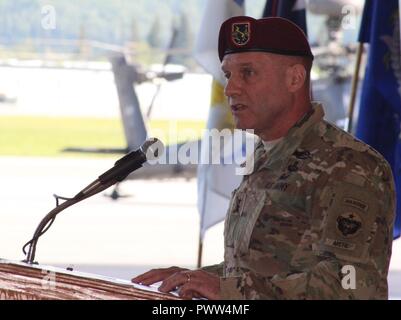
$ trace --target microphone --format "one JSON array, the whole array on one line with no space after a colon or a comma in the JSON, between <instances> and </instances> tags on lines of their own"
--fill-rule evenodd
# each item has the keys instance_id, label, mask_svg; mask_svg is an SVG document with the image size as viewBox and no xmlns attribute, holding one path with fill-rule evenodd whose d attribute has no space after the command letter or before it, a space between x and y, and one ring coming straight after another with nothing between
<instances>
[{"instance_id":1,"label":"microphone","mask_svg":"<svg viewBox=\"0 0 401 320\"><path fill-rule=\"evenodd\" d=\"M126 178L129 174L138 169L141 168L144 163L149 160L157 160L164 152L164 145L158 138L149 138L143 143L139 149L130 152L115 162L114 166L99 176L98 179L93 182L75 196L77 199L88 194L101 185L111 185L115 183L120 182Z\"/></svg>"},{"instance_id":2,"label":"microphone","mask_svg":"<svg viewBox=\"0 0 401 320\"><path fill-rule=\"evenodd\" d=\"M102 174L94 181L72 198L68 198L56 196L57 206L47 214L42 220L38 226L31 240L26 243L23 247L23 251L25 254L25 247L29 245L27 257L24 261L30 264L34 263L36 248L39 237L45 233L48 230L58 214L65 209L108 188L112 185L125 179L130 173L140 168L147 160L154 160L160 157L164 152L164 146L162 142L154 137L146 140L139 149L129 153L117 161L115 163L113 167ZM65 202L59 205L58 200L61 199L66 200Z\"/></svg>"},{"instance_id":3,"label":"microphone","mask_svg":"<svg viewBox=\"0 0 401 320\"><path fill-rule=\"evenodd\" d=\"M105 184L113 180L119 182L126 178L130 173L140 168L146 161L150 160L154 160L160 157L164 152L164 146L162 142L156 138L151 138L146 140L138 150L132 151L117 161L113 167L98 177L99 181L103 184Z\"/></svg>"}]
</instances>

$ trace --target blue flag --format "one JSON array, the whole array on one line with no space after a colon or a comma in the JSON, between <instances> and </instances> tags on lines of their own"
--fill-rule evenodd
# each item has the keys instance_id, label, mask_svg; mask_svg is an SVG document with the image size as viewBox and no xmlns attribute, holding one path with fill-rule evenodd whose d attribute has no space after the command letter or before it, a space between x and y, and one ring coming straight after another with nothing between
<instances>
[{"instance_id":1,"label":"blue flag","mask_svg":"<svg viewBox=\"0 0 401 320\"><path fill-rule=\"evenodd\" d=\"M267 0L263 13L263 17L281 17L290 20L299 26L303 30L306 35L307 33L307 29L305 9L305 0Z\"/></svg>"},{"instance_id":2,"label":"blue flag","mask_svg":"<svg viewBox=\"0 0 401 320\"><path fill-rule=\"evenodd\" d=\"M398 0L374 1L366 0L360 30L359 41L370 43L364 81L362 88L356 136L380 152L391 165L395 181L397 198L396 217L394 228L394 238L400 237L401 221L401 138L400 134L401 118L401 72L400 39L400 26Z\"/></svg>"}]
</instances>

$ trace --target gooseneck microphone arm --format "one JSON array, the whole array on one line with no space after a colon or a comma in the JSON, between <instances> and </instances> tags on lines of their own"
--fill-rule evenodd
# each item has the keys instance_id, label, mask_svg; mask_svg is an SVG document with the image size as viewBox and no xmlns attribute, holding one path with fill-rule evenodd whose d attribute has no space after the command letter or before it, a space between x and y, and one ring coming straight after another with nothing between
<instances>
[{"instance_id":1,"label":"gooseneck microphone arm","mask_svg":"<svg viewBox=\"0 0 401 320\"><path fill-rule=\"evenodd\" d=\"M62 211L71 206L102 191L113 185L115 182L111 181L108 183L103 185L96 180L74 197L66 200L66 201L59 205L58 202L59 197L56 196L57 202L56 207L47 214L42 220L37 227L31 240L24 245L23 249L24 255L25 253L27 258L23 261L33 265L35 256L37 243L40 236L41 236L48 230L58 214ZM29 245L28 253L26 253L25 248ZM84 190L88 190L90 191L83 194Z\"/></svg>"},{"instance_id":2,"label":"gooseneck microphone arm","mask_svg":"<svg viewBox=\"0 0 401 320\"><path fill-rule=\"evenodd\" d=\"M157 158L164 152L164 146L158 139L152 138L145 141L145 143L137 150L129 153L117 161L113 167L101 175L94 181L82 190L72 198L63 198L55 195L57 203L55 208L48 213L42 220L37 227L31 240L26 243L23 247L23 251L26 256L25 262L31 264L35 263L34 261L38 239L50 228L56 217L60 212L73 205L98 193L123 180L132 172L140 168L148 160ZM59 205L59 199L65 200L66 201ZM25 249L29 244L29 248L27 254Z\"/></svg>"}]
</instances>

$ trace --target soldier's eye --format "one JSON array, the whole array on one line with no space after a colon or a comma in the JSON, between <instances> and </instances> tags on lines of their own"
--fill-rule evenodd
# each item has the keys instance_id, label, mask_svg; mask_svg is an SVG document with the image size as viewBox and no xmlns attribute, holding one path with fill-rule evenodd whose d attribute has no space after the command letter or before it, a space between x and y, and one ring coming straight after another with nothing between
<instances>
[{"instance_id":1,"label":"soldier's eye","mask_svg":"<svg viewBox=\"0 0 401 320\"><path fill-rule=\"evenodd\" d=\"M255 73L253 69L247 68L242 70L243 75L245 78L253 76Z\"/></svg>"}]
</instances>

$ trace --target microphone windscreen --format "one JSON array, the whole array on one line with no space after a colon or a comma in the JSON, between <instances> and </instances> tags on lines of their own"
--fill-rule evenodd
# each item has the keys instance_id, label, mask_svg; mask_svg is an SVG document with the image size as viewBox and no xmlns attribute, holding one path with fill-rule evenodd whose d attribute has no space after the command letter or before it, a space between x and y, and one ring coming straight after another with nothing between
<instances>
[{"instance_id":1,"label":"microphone windscreen","mask_svg":"<svg viewBox=\"0 0 401 320\"><path fill-rule=\"evenodd\" d=\"M155 160L159 158L164 153L165 149L164 145L159 139L155 138L149 138L144 142L140 148L145 155L147 160Z\"/></svg>"}]
</instances>

